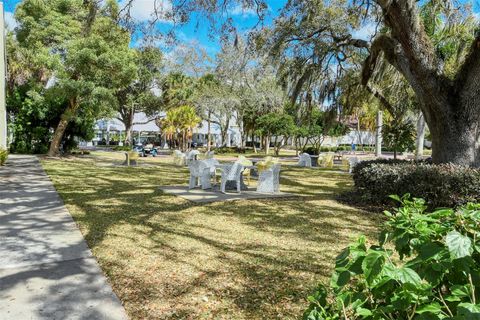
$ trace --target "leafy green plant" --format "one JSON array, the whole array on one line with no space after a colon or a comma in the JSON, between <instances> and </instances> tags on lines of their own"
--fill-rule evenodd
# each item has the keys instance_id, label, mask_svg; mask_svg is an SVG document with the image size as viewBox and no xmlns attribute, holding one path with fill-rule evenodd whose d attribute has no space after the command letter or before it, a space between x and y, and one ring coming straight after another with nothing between
<instances>
[{"instance_id":1,"label":"leafy green plant","mask_svg":"<svg viewBox=\"0 0 480 320\"><path fill-rule=\"evenodd\" d=\"M309 299L310 305L303 317L308 320L348 319L480 319L480 204L468 204L456 210L450 209L441 209L427 214L424 200L415 198L411 200L408 194L401 198L393 197L403 205L392 213L385 212L388 218L378 244L369 246L363 236L344 250L336 259L335 269L329 287L321 285Z\"/></svg>"},{"instance_id":2,"label":"leafy green plant","mask_svg":"<svg viewBox=\"0 0 480 320\"><path fill-rule=\"evenodd\" d=\"M394 152L394 159L397 159L397 153L402 152L408 150L413 150L415 145L415 129L414 125L410 122L406 121L393 121L384 125L383 134L383 138L385 142L386 147Z\"/></svg>"},{"instance_id":3,"label":"leafy green plant","mask_svg":"<svg viewBox=\"0 0 480 320\"><path fill-rule=\"evenodd\" d=\"M1 166L5 165L8 155L8 150L0 148L0 166Z\"/></svg>"}]
</instances>

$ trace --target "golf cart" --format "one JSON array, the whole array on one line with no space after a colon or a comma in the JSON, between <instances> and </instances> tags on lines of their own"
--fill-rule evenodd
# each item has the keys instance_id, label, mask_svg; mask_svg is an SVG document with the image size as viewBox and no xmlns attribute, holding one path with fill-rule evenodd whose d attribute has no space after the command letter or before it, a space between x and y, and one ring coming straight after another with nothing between
<instances>
[{"instance_id":1,"label":"golf cart","mask_svg":"<svg viewBox=\"0 0 480 320\"><path fill-rule=\"evenodd\" d=\"M150 155L155 158L158 154L159 153L156 147L155 148L153 144L146 144L145 146L139 145L138 145L134 147L134 151L137 151L141 157L147 157Z\"/></svg>"}]
</instances>

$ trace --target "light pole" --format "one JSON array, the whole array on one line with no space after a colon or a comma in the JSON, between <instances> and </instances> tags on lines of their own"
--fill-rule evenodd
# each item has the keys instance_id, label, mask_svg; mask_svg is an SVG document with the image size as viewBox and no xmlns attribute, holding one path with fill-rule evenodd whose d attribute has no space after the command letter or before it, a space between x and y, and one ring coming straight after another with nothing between
<instances>
[{"instance_id":1,"label":"light pole","mask_svg":"<svg viewBox=\"0 0 480 320\"><path fill-rule=\"evenodd\" d=\"M6 101L6 92L5 88L6 82L6 66L5 43L5 27L4 8L3 1L0 1L0 149L7 149L7 124Z\"/></svg>"},{"instance_id":2,"label":"light pole","mask_svg":"<svg viewBox=\"0 0 480 320\"><path fill-rule=\"evenodd\" d=\"M378 111L377 113L376 122L376 151L375 153L376 157L381 157L382 155L382 137L383 117L383 113L382 111Z\"/></svg>"}]
</instances>

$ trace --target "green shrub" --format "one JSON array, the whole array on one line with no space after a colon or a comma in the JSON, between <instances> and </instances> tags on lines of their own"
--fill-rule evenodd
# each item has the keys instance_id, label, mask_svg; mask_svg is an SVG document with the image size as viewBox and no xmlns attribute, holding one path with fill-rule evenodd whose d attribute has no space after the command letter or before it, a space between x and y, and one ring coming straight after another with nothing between
<instances>
[{"instance_id":1,"label":"green shrub","mask_svg":"<svg viewBox=\"0 0 480 320\"><path fill-rule=\"evenodd\" d=\"M237 147L218 147L220 148L215 148L213 151L217 154L236 154L241 153L239 154L243 154L247 151L243 148Z\"/></svg>"},{"instance_id":2,"label":"green shrub","mask_svg":"<svg viewBox=\"0 0 480 320\"><path fill-rule=\"evenodd\" d=\"M111 150L116 151L131 151L132 149L132 147L130 146L116 146Z\"/></svg>"},{"instance_id":3,"label":"green shrub","mask_svg":"<svg viewBox=\"0 0 480 320\"><path fill-rule=\"evenodd\" d=\"M1 166L5 165L8 155L8 150L4 149L1 149L0 147L0 166Z\"/></svg>"},{"instance_id":4,"label":"green shrub","mask_svg":"<svg viewBox=\"0 0 480 320\"><path fill-rule=\"evenodd\" d=\"M419 199L409 200L407 196L400 200L403 206L393 213L385 212L389 219L377 245L367 245L365 237L360 237L356 242L345 249L336 259L335 269L329 286L320 286L313 295L309 297L310 305L303 316L307 320L348 319L417 319L421 320L440 319L480 319L480 241L477 237L480 233L480 205L468 204L455 211L451 209L438 210L432 213L426 213L425 201Z\"/></svg>"},{"instance_id":5,"label":"green shrub","mask_svg":"<svg viewBox=\"0 0 480 320\"><path fill-rule=\"evenodd\" d=\"M453 207L470 202L477 202L480 198L480 170L471 168L452 165L436 165L425 162L416 162L401 160L376 160L362 162L353 169L353 177L355 185L355 192L360 195L363 201L373 204L389 204L389 194L404 194L408 193L415 197L426 199L427 203L431 208L442 207Z\"/></svg>"}]
</instances>

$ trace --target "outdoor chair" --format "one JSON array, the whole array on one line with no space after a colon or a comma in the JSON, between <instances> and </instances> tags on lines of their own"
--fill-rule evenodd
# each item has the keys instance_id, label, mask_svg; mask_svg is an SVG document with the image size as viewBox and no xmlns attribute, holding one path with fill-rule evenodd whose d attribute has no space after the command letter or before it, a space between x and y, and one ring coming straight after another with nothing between
<instances>
[{"instance_id":1,"label":"outdoor chair","mask_svg":"<svg viewBox=\"0 0 480 320\"><path fill-rule=\"evenodd\" d=\"M219 170L221 170L221 193L225 193L226 186L227 182L232 181L234 181L236 185L237 192L241 194L241 178L244 167L241 163L237 161L231 165L228 165L220 167Z\"/></svg>"},{"instance_id":2,"label":"outdoor chair","mask_svg":"<svg viewBox=\"0 0 480 320\"><path fill-rule=\"evenodd\" d=\"M281 164L275 163L277 164L273 164L268 168L259 173L259 176L257 188L257 192L268 193L278 193L280 188L280 176Z\"/></svg>"},{"instance_id":3,"label":"outdoor chair","mask_svg":"<svg viewBox=\"0 0 480 320\"><path fill-rule=\"evenodd\" d=\"M251 179L251 169L249 168L245 168L245 167L249 167L253 166L253 162L249 160L244 156L240 155L238 158L237 162L239 162L243 165L245 169L244 170L242 174L243 176L247 178L247 185L250 185Z\"/></svg>"},{"instance_id":4,"label":"outdoor chair","mask_svg":"<svg viewBox=\"0 0 480 320\"><path fill-rule=\"evenodd\" d=\"M186 161L185 162L186 156L186 155L180 151L178 150L174 150L173 155L173 163L176 165L181 166L185 165Z\"/></svg>"},{"instance_id":5,"label":"outdoor chair","mask_svg":"<svg viewBox=\"0 0 480 320\"><path fill-rule=\"evenodd\" d=\"M258 163L257 162L257 167L259 175L262 171L263 171L268 169L275 164L279 164L279 162L277 158L273 158L270 156L268 156L263 159L265 160Z\"/></svg>"},{"instance_id":6,"label":"outdoor chair","mask_svg":"<svg viewBox=\"0 0 480 320\"><path fill-rule=\"evenodd\" d=\"M192 161L194 161L198 160L198 155L201 153L197 150L191 150L191 151L187 153L186 158L186 163L188 167Z\"/></svg>"},{"instance_id":7,"label":"outdoor chair","mask_svg":"<svg viewBox=\"0 0 480 320\"><path fill-rule=\"evenodd\" d=\"M330 153L320 158L319 159L319 163L321 163L321 166L325 168L333 168L334 162L334 154L330 154Z\"/></svg>"},{"instance_id":8,"label":"outdoor chair","mask_svg":"<svg viewBox=\"0 0 480 320\"><path fill-rule=\"evenodd\" d=\"M360 162L358 158L356 157L349 157L351 158L343 159L342 160L342 165L343 169L344 169L350 173L352 173L354 167Z\"/></svg>"},{"instance_id":9,"label":"outdoor chair","mask_svg":"<svg viewBox=\"0 0 480 320\"><path fill-rule=\"evenodd\" d=\"M298 166L303 167L312 167L312 162L311 157L308 153L304 153L299 155L299 159Z\"/></svg>"},{"instance_id":10,"label":"outdoor chair","mask_svg":"<svg viewBox=\"0 0 480 320\"><path fill-rule=\"evenodd\" d=\"M190 162L188 166L190 171L189 189L192 189L200 185L202 189L208 189L212 188L211 182L212 172L212 166L213 168L213 173L215 173L215 164L206 160L195 160Z\"/></svg>"}]
</instances>

